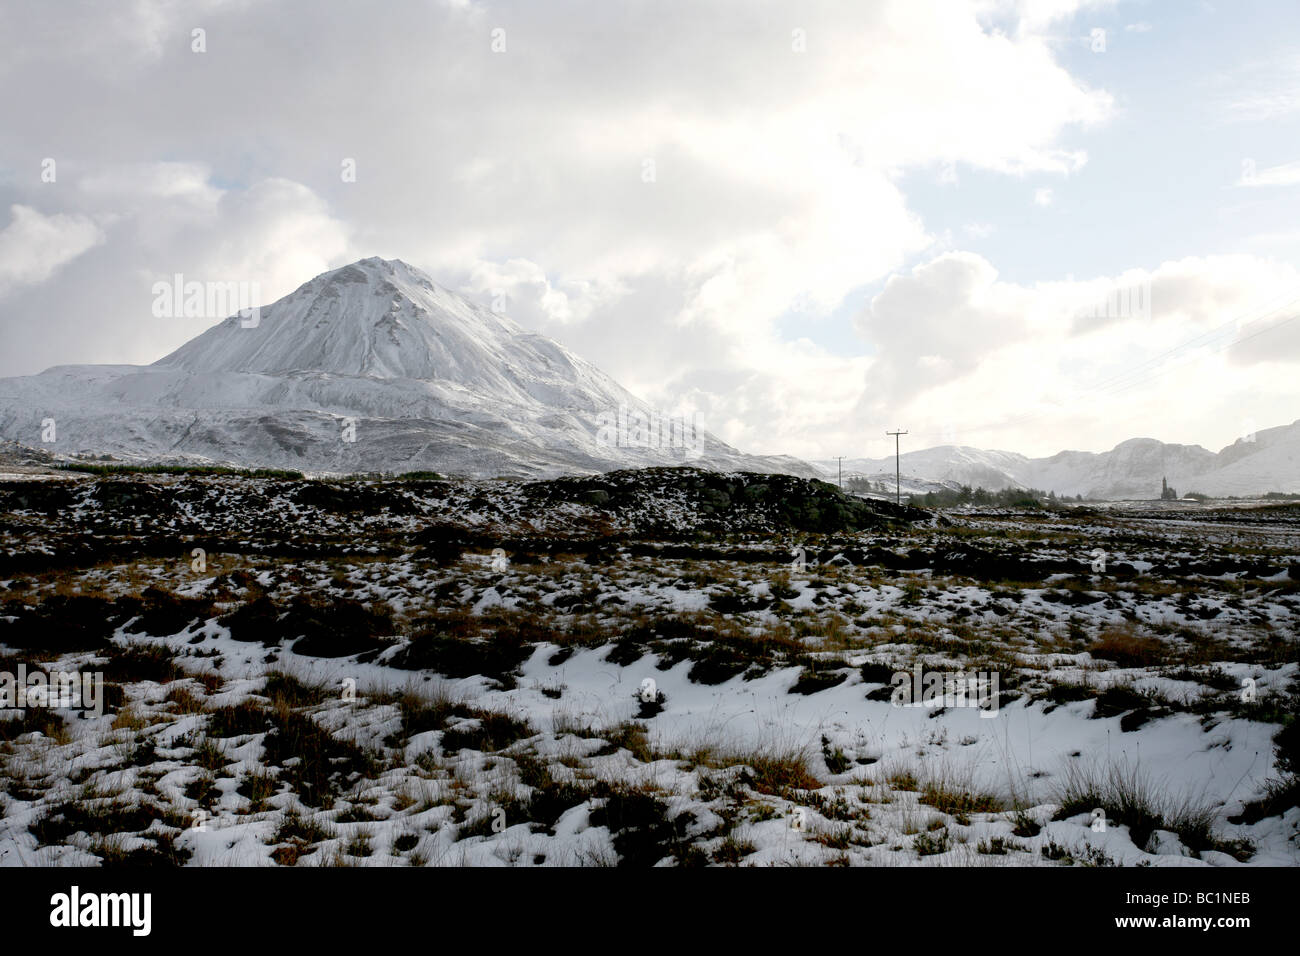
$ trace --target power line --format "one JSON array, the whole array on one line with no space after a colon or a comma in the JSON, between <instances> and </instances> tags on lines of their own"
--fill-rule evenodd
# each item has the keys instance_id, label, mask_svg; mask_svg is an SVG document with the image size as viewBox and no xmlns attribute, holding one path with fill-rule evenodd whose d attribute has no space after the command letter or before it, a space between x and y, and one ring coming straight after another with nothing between
<instances>
[{"instance_id":1,"label":"power line","mask_svg":"<svg viewBox=\"0 0 1300 956\"><path fill-rule=\"evenodd\" d=\"M886 435L893 435L896 439L896 504L901 504L901 468L899 448L899 436L909 433L906 431L898 431L888 432L887 430Z\"/></svg>"},{"instance_id":2,"label":"power line","mask_svg":"<svg viewBox=\"0 0 1300 956\"><path fill-rule=\"evenodd\" d=\"M1117 393L1144 383L1179 366L1152 368L1149 374L1142 374L1144 367L1160 361L1202 340L1213 336L1229 326L1241 324L1242 316L1238 316L1205 333L1192 338L1131 368L1078 391L1070 399L1073 403L1097 393ZM1300 311L1296 314L1245 336L1240 335L1207 354L1218 354L1239 344L1280 328L1300 318ZM1011 427L1042 419L1048 412L1040 412L962 430L972 434ZM1246 327L1253 326L1290 307L1300 303L1300 297L1296 297L1276 307L1270 309L1245 323ZM1132 381L1123 381L1136 375Z\"/></svg>"},{"instance_id":3,"label":"power line","mask_svg":"<svg viewBox=\"0 0 1300 956\"><path fill-rule=\"evenodd\" d=\"M1130 383L1122 383L1122 380L1141 371L1143 366L1139 366L1089 387L1089 391L1110 391L1113 385L1118 391L1135 384L1140 384L1148 378L1142 375ZM1145 363L1158 362L1181 350L1198 343L1203 339L1213 340L1221 330L1229 326L1239 325L1241 319L1233 319L1176 347L1149 360ZM1242 342L1278 328L1300 317L1300 312L1280 322L1266 327L1248 336L1239 335L1207 354L1217 354ZM1300 298L1296 298L1261 315L1247 323L1247 327L1260 323L1291 306L1300 303ZM1158 368L1154 368L1151 377L1164 372Z\"/></svg>"},{"instance_id":4,"label":"power line","mask_svg":"<svg viewBox=\"0 0 1300 956\"><path fill-rule=\"evenodd\" d=\"M1192 338L1129 369L1089 386L1089 390L1101 388L1111 382L1142 370L1145 366L1158 363L1163 359L1205 338L1213 336L1226 327L1240 325L1242 318L1256 310L1252 309L1247 312L1235 317L1208 331ZM1248 325L1254 324L1283 309L1300 301L1300 298L1293 298L1275 307L1268 309L1256 318L1249 321ZM1269 301L1274 301L1289 293L1284 293ZM1254 308L1262 308L1262 305Z\"/></svg>"},{"instance_id":5,"label":"power line","mask_svg":"<svg viewBox=\"0 0 1300 956\"><path fill-rule=\"evenodd\" d=\"M1289 323L1300 319L1300 313L1296 314L1273 325L1247 336L1237 338L1218 349L1211 351L1208 355L1219 354L1261 335L1278 329ZM1141 379L1130 383L1120 385L1110 390L1113 393L1118 393L1141 384ZM1186 365L1187 361L1179 364ZM1172 366L1175 368L1180 366Z\"/></svg>"}]
</instances>

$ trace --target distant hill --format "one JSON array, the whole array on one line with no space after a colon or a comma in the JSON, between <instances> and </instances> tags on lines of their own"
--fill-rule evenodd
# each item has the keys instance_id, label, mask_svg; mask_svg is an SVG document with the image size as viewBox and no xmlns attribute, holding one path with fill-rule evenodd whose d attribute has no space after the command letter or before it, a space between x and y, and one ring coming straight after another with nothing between
<instances>
[{"instance_id":1,"label":"distant hill","mask_svg":"<svg viewBox=\"0 0 1300 956\"><path fill-rule=\"evenodd\" d=\"M1181 494L1197 492L1215 496L1250 496L1274 491L1300 493L1300 420L1288 425L1261 430L1250 440L1239 440L1216 453L1196 445L1167 444L1150 438L1132 438L1103 453L1064 451L1046 458L1031 458L1015 453L946 445L901 454L904 494L911 487L922 493L927 482L945 486L968 485L992 490L1012 487L1033 488L1096 499L1159 498L1163 477ZM884 482L892 491L895 462L891 456L877 459L844 459L844 475ZM815 461L825 476L836 476L836 461Z\"/></svg>"}]
</instances>

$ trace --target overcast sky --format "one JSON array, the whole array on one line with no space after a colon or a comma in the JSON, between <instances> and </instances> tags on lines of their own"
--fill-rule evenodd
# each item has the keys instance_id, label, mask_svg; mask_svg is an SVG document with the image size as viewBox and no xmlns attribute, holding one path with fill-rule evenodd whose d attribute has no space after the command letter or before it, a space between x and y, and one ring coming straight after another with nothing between
<instances>
[{"instance_id":1,"label":"overcast sky","mask_svg":"<svg viewBox=\"0 0 1300 956\"><path fill-rule=\"evenodd\" d=\"M885 429L908 428L911 448L952 443L1046 455L1067 448L1099 451L1138 435L1219 448L1247 432L1300 419L1300 319L1300 240L1300 4L1288 2L997 2L602 2L427 0L360 2L5 0L0 22L0 375L33 374L58 363L150 363L213 323L152 317L152 283L165 276L258 282L268 303L323 271L369 255L403 259L485 304L500 290L509 316L558 340L664 410L697 410L707 428L743 450L819 458L893 453Z\"/></svg>"}]
</instances>

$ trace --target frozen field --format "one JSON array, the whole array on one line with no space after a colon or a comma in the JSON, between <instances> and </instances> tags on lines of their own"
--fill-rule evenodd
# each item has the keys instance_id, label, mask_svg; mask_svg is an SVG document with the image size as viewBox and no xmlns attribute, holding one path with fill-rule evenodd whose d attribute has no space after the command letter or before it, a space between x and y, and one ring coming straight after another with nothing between
<instances>
[{"instance_id":1,"label":"frozen field","mask_svg":"<svg viewBox=\"0 0 1300 956\"><path fill-rule=\"evenodd\" d=\"M283 865L1294 865L1300 858L1293 739L1274 736L1295 717L1300 603L1300 507L1282 506L927 512L841 496L833 486L792 478L659 469L561 481L321 481L236 477L85 477L59 482L14 475L0 486L0 669L103 675L97 708L10 708L0 723L0 860L6 864ZM942 688L947 697L907 706L913 688Z\"/></svg>"}]
</instances>

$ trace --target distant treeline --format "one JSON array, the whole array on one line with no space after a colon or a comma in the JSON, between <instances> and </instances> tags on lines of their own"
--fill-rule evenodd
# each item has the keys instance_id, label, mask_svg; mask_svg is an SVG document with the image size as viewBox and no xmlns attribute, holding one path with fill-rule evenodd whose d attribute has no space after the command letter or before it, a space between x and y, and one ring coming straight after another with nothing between
<instances>
[{"instance_id":1,"label":"distant treeline","mask_svg":"<svg viewBox=\"0 0 1300 956\"><path fill-rule=\"evenodd\" d=\"M218 476L263 477L293 479L301 479L305 476L300 471L277 469L248 469L219 466L193 465L156 465L104 464L73 462L58 465L59 469L101 475L126 474L158 474Z\"/></svg>"},{"instance_id":2,"label":"distant treeline","mask_svg":"<svg viewBox=\"0 0 1300 956\"><path fill-rule=\"evenodd\" d=\"M1291 501L1300 500L1300 493L1289 493L1277 491L1271 491L1261 495L1212 496L1197 492L1188 492L1184 497L1195 499L1200 501L1221 500L1258 500L1256 499Z\"/></svg>"},{"instance_id":3,"label":"distant treeline","mask_svg":"<svg viewBox=\"0 0 1300 956\"><path fill-rule=\"evenodd\" d=\"M844 478L844 488L851 492L867 494L871 493L892 494L894 490L893 483L873 482L867 479L858 477Z\"/></svg>"},{"instance_id":4,"label":"distant treeline","mask_svg":"<svg viewBox=\"0 0 1300 956\"><path fill-rule=\"evenodd\" d=\"M944 508L965 505L1026 508L1037 508L1050 507L1059 502L1081 502L1085 500L1082 496L1058 496L1054 492L1037 489L1006 489L991 491L981 487L973 489L968 485L958 489L941 491L909 496L908 502L913 506L931 508ZM1225 500L1266 500L1295 501L1300 500L1300 494L1273 491L1259 496L1212 496L1197 492L1189 492L1182 498L1202 501Z\"/></svg>"},{"instance_id":5,"label":"distant treeline","mask_svg":"<svg viewBox=\"0 0 1300 956\"><path fill-rule=\"evenodd\" d=\"M431 481L447 481L446 477L438 472L422 470L401 473L385 472L360 472L334 476L330 476L328 480L346 482L385 481L410 482Z\"/></svg>"},{"instance_id":6,"label":"distant treeline","mask_svg":"<svg viewBox=\"0 0 1300 956\"><path fill-rule=\"evenodd\" d=\"M227 476L288 479L304 479L304 473L295 470L262 468L239 468L211 465L148 465L73 462L58 464L59 469L105 476L119 474L159 474L201 476ZM340 476L331 480L350 481L379 480L410 481L444 480L442 475L433 471L412 471L398 474L388 473L358 473Z\"/></svg>"},{"instance_id":7,"label":"distant treeline","mask_svg":"<svg viewBox=\"0 0 1300 956\"><path fill-rule=\"evenodd\" d=\"M909 496L909 504L919 507L940 508L968 505L1026 508L1040 508L1061 501L1083 501L1082 495L1072 499L1067 496L1058 497L1054 492L1031 488L1027 489L1012 488L997 490L991 490L963 485L959 489L945 490Z\"/></svg>"}]
</instances>

